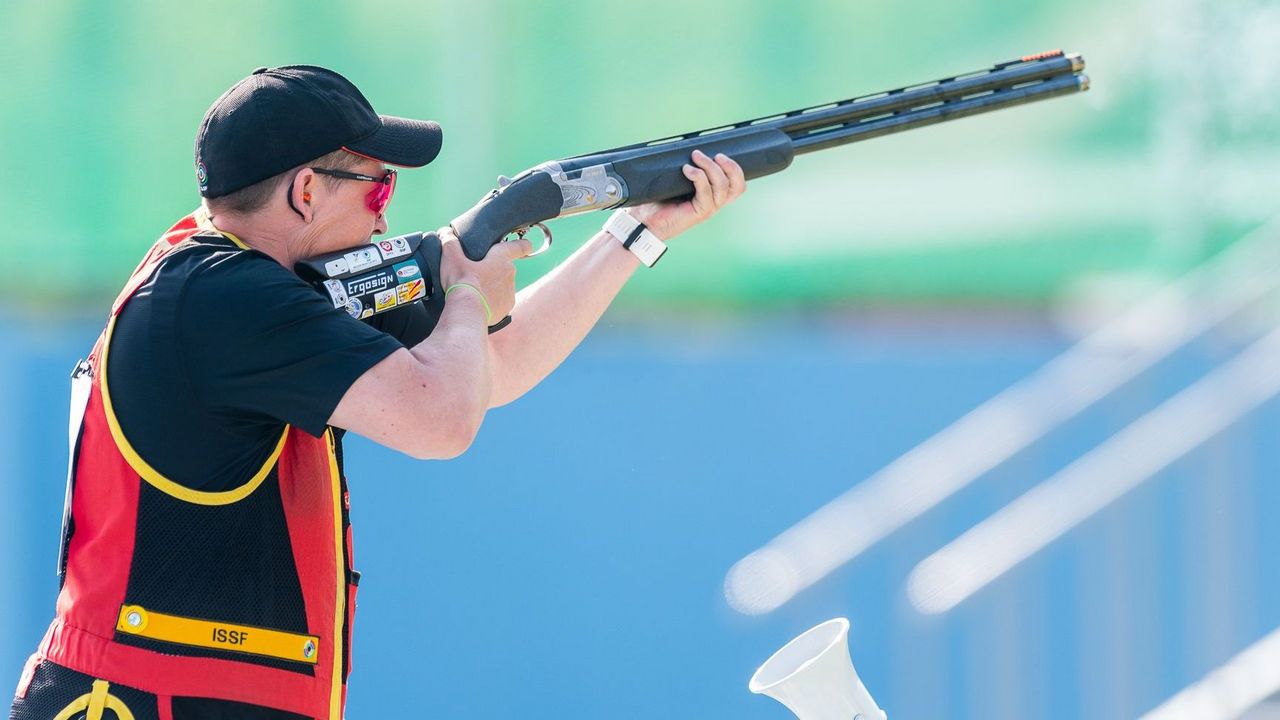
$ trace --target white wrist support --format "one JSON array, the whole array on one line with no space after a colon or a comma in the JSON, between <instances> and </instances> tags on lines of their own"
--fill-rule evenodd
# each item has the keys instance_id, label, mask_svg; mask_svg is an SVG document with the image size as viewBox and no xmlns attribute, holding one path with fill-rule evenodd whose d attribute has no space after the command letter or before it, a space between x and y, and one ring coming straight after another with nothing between
<instances>
[{"instance_id":1,"label":"white wrist support","mask_svg":"<svg viewBox=\"0 0 1280 720\"><path fill-rule=\"evenodd\" d=\"M666 244L649 230L646 226L624 210L620 209L614 212L603 226L603 230L611 234L622 242L623 246L638 257L643 264L652 268L667 250Z\"/></svg>"}]
</instances>

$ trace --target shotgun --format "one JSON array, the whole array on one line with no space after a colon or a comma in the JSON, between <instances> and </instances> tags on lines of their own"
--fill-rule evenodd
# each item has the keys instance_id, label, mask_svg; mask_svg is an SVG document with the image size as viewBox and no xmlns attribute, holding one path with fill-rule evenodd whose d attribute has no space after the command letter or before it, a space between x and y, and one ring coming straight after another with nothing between
<instances>
[{"instance_id":1,"label":"shotgun","mask_svg":"<svg viewBox=\"0 0 1280 720\"><path fill-rule=\"evenodd\" d=\"M981 71L583 155L543 163L509 178L504 176L476 205L449 223L468 258L478 262L494 244L537 228L544 239L534 255L549 249L552 237L544 221L581 213L691 197L694 187L681 170L695 148L712 157L721 152L737 161L749 181L787 169L796 156L983 113L1087 90L1090 83L1082 56L1057 50L1000 63ZM413 302L424 301L435 322L443 311L444 299L440 286L440 239L436 233L414 233L301 261L294 270L335 304L360 319ZM509 316L490 328L491 333L511 322Z\"/></svg>"}]
</instances>

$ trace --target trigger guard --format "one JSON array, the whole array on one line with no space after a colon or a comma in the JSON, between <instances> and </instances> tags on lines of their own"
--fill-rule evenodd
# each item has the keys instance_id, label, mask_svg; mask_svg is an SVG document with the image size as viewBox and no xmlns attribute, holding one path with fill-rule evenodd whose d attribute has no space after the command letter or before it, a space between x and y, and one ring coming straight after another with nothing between
<instances>
[{"instance_id":1,"label":"trigger guard","mask_svg":"<svg viewBox=\"0 0 1280 720\"><path fill-rule=\"evenodd\" d=\"M535 223L530 226L530 229L537 227L543 236L543 240L542 244L528 255L525 257L531 257L539 255L548 250L552 244L552 232L542 223Z\"/></svg>"}]
</instances>

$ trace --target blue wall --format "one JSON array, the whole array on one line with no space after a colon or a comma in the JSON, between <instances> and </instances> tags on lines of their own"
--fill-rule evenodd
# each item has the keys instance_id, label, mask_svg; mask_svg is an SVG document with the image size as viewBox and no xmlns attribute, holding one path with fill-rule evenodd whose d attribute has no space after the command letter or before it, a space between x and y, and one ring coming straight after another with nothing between
<instances>
[{"instance_id":1,"label":"blue wall","mask_svg":"<svg viewBox=\"0 0 1280 720\"><path fill-rule=\"evenodd\" d=\"M348 459L361 586L350 716L625 718L678 717L786 718L781 706L746 692L746 681L759 662L796 633L832 616L850 616L853 656L865 683L893 718L1125 718L1139 715L1280 623L1274 598L1280 579L1266 552L1277 546L1274 438L1280 416L1269 403L945 616L924 618L907 604L902 584L915 563L1239 349L1214 337L1184 350L765 618L739 616L723 601L722 577L736 560L1061 351L1068 343L1035 319L994 323L963 318L900 317L892 321L786 318L636 326L605 323L556 374L520 402L491 413L474 448L455 462L417 462L353 438ZM0 671L14 678L51 618L65 455L66 378L75 360L93 341L93 323L0 320L0 475L5 501L0 508Z\"/></svg>"}]
</instances>

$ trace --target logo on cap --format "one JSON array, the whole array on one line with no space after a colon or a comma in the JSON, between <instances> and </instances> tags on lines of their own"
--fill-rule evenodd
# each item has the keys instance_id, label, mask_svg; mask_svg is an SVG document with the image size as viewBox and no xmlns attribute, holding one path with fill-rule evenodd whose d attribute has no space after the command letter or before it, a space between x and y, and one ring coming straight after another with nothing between
<instances>
[{"instance_id":1,"label":"logo on cap","mask_svg":"<svg viewBox=\"0 0 1280 720\"><path fill-rule=\"evenodd\" d=\"M208 187L208 177L206 168L203 162L198 162L195 171L200 191L206 191Z\"/></svg>"}]
</instances>

